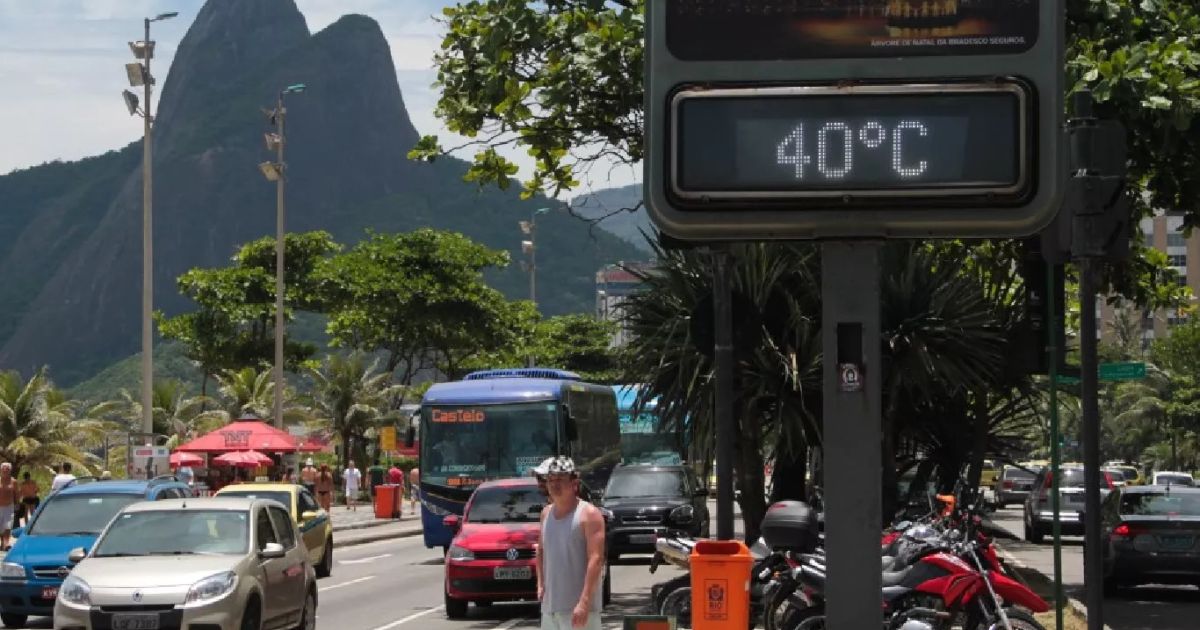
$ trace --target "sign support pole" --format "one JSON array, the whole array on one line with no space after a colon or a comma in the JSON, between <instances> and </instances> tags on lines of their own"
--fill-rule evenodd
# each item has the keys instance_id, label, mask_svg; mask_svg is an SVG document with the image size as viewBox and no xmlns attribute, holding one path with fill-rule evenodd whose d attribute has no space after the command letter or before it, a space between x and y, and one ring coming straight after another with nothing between
<instances>
[{"instance_id":1,"label":"sign support pole","mask_svg":"<svg viewBox=\"0 0 1200 630\"><path fill-rule=\"evenodd\" d=\"M828 565L826 627L831 628L877 628L881 624L880 592L882 588L878 546L882 515L882 442L881 399L882 383L880 313L880 258L883 242L826 242L822 244L822 327L824 395L823 412L826 548L830 561Z\"/></svg>"},{"instance_id":2,"label":"sign support pole","mask_svg":"<svg viewBox=\"0 0 1200 630\"><path fill-rule=\"evenodd\" d=\"M1085 479L1085 529L1084 562L1088 630L1103 630L1103 575L1100 506L1100 485L1101 481L1099 437L1098 389L1096 303L1096 277L1099 261L1084 257L1080 262L1079 294L1081 315L1080 326L1080 348L1083 456Z\"/></svg>"},{"instance_id":3,"label":"sign support pole","mask_svg":"<svg viewBox=\"0 0 1200 630\"><path fill-rule=\"evenodd\" d=\"M733 463L735 431L734 402L733 328L731 284L731 253L724 247L714 249L713 265L714 352L716 444L717 494L717 540L732 540L734 536L733 501L734 490Z\"/></svg>"}]
</instances>

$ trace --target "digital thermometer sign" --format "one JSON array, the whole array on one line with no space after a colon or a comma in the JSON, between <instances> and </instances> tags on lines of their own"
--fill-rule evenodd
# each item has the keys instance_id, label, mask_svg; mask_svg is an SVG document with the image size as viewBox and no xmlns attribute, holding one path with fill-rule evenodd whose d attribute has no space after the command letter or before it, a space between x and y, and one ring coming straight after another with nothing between
<instances>
[{"instance_id":1,"label":"digital thermometer sign","mask_svg":"<svg viewBox=\"0 0 1200 630\"><path fill-rule=\"evenodd\" d=\"M741 200L825 200L836 197L852 204L856 198L912 198L986 196L994 200L1019 197L1029 190L1031 166L1026 89L1017 83L973 84L773 87L722 89L683 89L673 95L669 169L673 194L682 201Z\"/></svg>"}]
</instances>

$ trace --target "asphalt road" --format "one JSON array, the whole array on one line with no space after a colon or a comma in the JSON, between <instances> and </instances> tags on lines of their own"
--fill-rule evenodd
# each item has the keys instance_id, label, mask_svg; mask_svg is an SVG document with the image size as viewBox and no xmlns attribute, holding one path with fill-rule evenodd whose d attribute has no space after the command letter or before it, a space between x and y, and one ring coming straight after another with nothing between
<instances>
[{"instance_id":1,"label":"asphalt road","mask_svg":"<svg viewBox=\"0 0 1200 630\"><path fill-rule=\"evenodd\" d=\"M1113 630L1194 630L1200 626L1200 591L1194 587L1179 586L1151 585L1127 590L1117 597L1105 599L1103 621ZM1050 577L1054 575L1052 543L1048 540L1045 544L1035 545L1022 540L1023 528L1021 507L1015 507L995 512L992 521L1014 536L1016 540L1000 540L1000 546L1023 563ZM1064 536L1062 550L1063 584L1068 594L1082 602L1084 598L1082 546L1082 537Z\"/></svg>"},{"instance_id":2,"label":"asphalt road","mask_svg":"<svg viewBox=\"0 0 1200 630\"><path fill-rule=\"evenodd\" d=\"M538 628L538 607L524 604L497 604L487 609L470 607L468 619L453 621L446 619L443 606L441 549L426 549L418 536L390 540L336 549L333 576L319 581L318 627L333 630L507 630L515 628ZM648 570L649 557L630 556L613 568L613 603L604 611L604 630L620 629L622 617L627 614L643 614L648 603L650 586L676 576L678 570L669 566L660 568L653 576ZM52 627L49 618L31 618L28 627L45 630Z\"/></svg>"}]
</instances>

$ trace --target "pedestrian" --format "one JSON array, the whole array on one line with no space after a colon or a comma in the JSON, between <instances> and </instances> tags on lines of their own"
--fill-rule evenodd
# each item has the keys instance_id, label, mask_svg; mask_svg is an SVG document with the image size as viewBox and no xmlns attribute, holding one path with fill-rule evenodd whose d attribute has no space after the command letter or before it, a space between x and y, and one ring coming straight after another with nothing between
<instances>
[{"instance_id":1,"label":"pedestrian","mask_svg":"<svg viewBox=\"0 0 1200 630\"><path fill-rule=\"evenodd\" d=\"M16 481L12 475L12 465L8 462L2 462L0 466L0 549L5 551L9 550L10 534L14 527L15 511L17 500L17 492Z\"/></svg>"},{"instance_id":2,"label":"pedestrian","mask_svg":"<svg viewBox=\"0 0 1200 630\"><path fill-rule=\"evenodd\" d=\"M305 466L301 471L301 481L303 486L311 493L315 493L315 488L318 475L318 471L314 466L313 458L307 458Z\"/></svg>"},{"instance_id":3,"label":"pedestrian","mask_svg":"<svg viewBox=\"0 0 1200 630\"><path fill-rule=\"evenodd\" d=\"M404 478L403 472L393 462L390 467L386 472L386 476L388 484L399 486L397 501L396 512L398 516L403 516Z\"/></svg>"},{"instance_id":4,"label":"pedestrian","mask_svg":"<svg viewBox=\"0 0 1200 630\"><path fill-rule=\"evenodd\" d=\"M343 473L343 481L347 508L353 512L357 509L355 504L359 491L362 478L362 474L360 470L356 468L354 460L348 460L348 466Z\"/></svg>"},{"instance_id":5,"label":"pedestrian","mask_svg":"<svg viewBox=\"0 0 1200 630\"><path fill-rule=\"evenodd\" d=\"M327 513L331 513L334 484L334 480L329 468L328 464L322 464L316 477L314 485L318 500L322 507Z\"/></svg>"},{"instance_id":6,"label":"pedestrian","mask_svg":"<svg viewBox=\"0 0 1200 630\"><path fill-rule=\"evenodd\" d=\"M176 476L179 480L184 483L190 488L194 486L195 474L193 469L187 465L179 466Z\"/></svg>"},{"instance_id":7,"label":"pedestrian","mask_svg":"<svg viewBox=\"0 0 1200 630\"><path fill-rule=\"evenodd\" d=\"M409 472L408 476L409 484L410 510L416 515L416 505L419 498L419 480L420 476L418 467L414 466Z\"/></svg>"},{"instance_id":8,"label":"pedestrian","mask_svg":"<svg viewBox=\"0 0 1200 630\"><path fill-rule=\"evenodd\" d=\"M605 530L604 519L598 508L579 497L579 477L573 461L569 457L559 456L539 465L535 471L539 478L544 478L551 502L542 511L538 546L536 550L538 599L541 603L541 630L601 630L602 576L604 570Z\"/></svg>"},{"instance_id":9,"label":"pedestrian","mask_svg":"<svg viewBox=\"0 0 1200 630\"><path fill-rule=\"evenodd\" d=\"M75 476L72 472L72 465L69 462L61 464L60 471L53 479L51 486L51 493L56 492L70 483L76 480Z\"/></svg>"},{"instance_id":10,"label":"pedestrian","mask_svg":"<svg viewBox=\"0 0 1200 630\"><path fill-rule=\"evenodd\" d=\"M39 488L36 482L32 480L30 472L25 471L19 489L19 494L21 498L21 504L20 509L24 518L25 525L27 524L36 510L40 503L39 494Z\"/></svg>"},{"instance_id":11,"label":"pedestrian","mask_svg":"<svg viewBox=\"0 0 1200 630\"><path fill-rule=\"evenodd\" d=\"M290 469L285 470L282 477L282 482L290 484L295 483L295 482L292 470Z\"/></svg>"}]
</instances>

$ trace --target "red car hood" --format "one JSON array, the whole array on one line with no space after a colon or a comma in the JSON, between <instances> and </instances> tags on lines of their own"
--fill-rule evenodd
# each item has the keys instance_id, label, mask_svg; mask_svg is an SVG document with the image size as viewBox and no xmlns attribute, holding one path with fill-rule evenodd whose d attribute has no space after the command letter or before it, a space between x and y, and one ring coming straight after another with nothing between
<instances>
[{"instance_id":1,"label":"red car hood","mask_svg":"<svg viewBox=\"0 0 1200 630\"><path fill-rule=\"evenodd\" d=\"M454 544L473 550L490 549L506 549L510 547L525 547L532 546L537 542L541 523L527 523L479 524L468 523L464 524L462 530L455 539Z\"/></svg>"}]
</instances>

